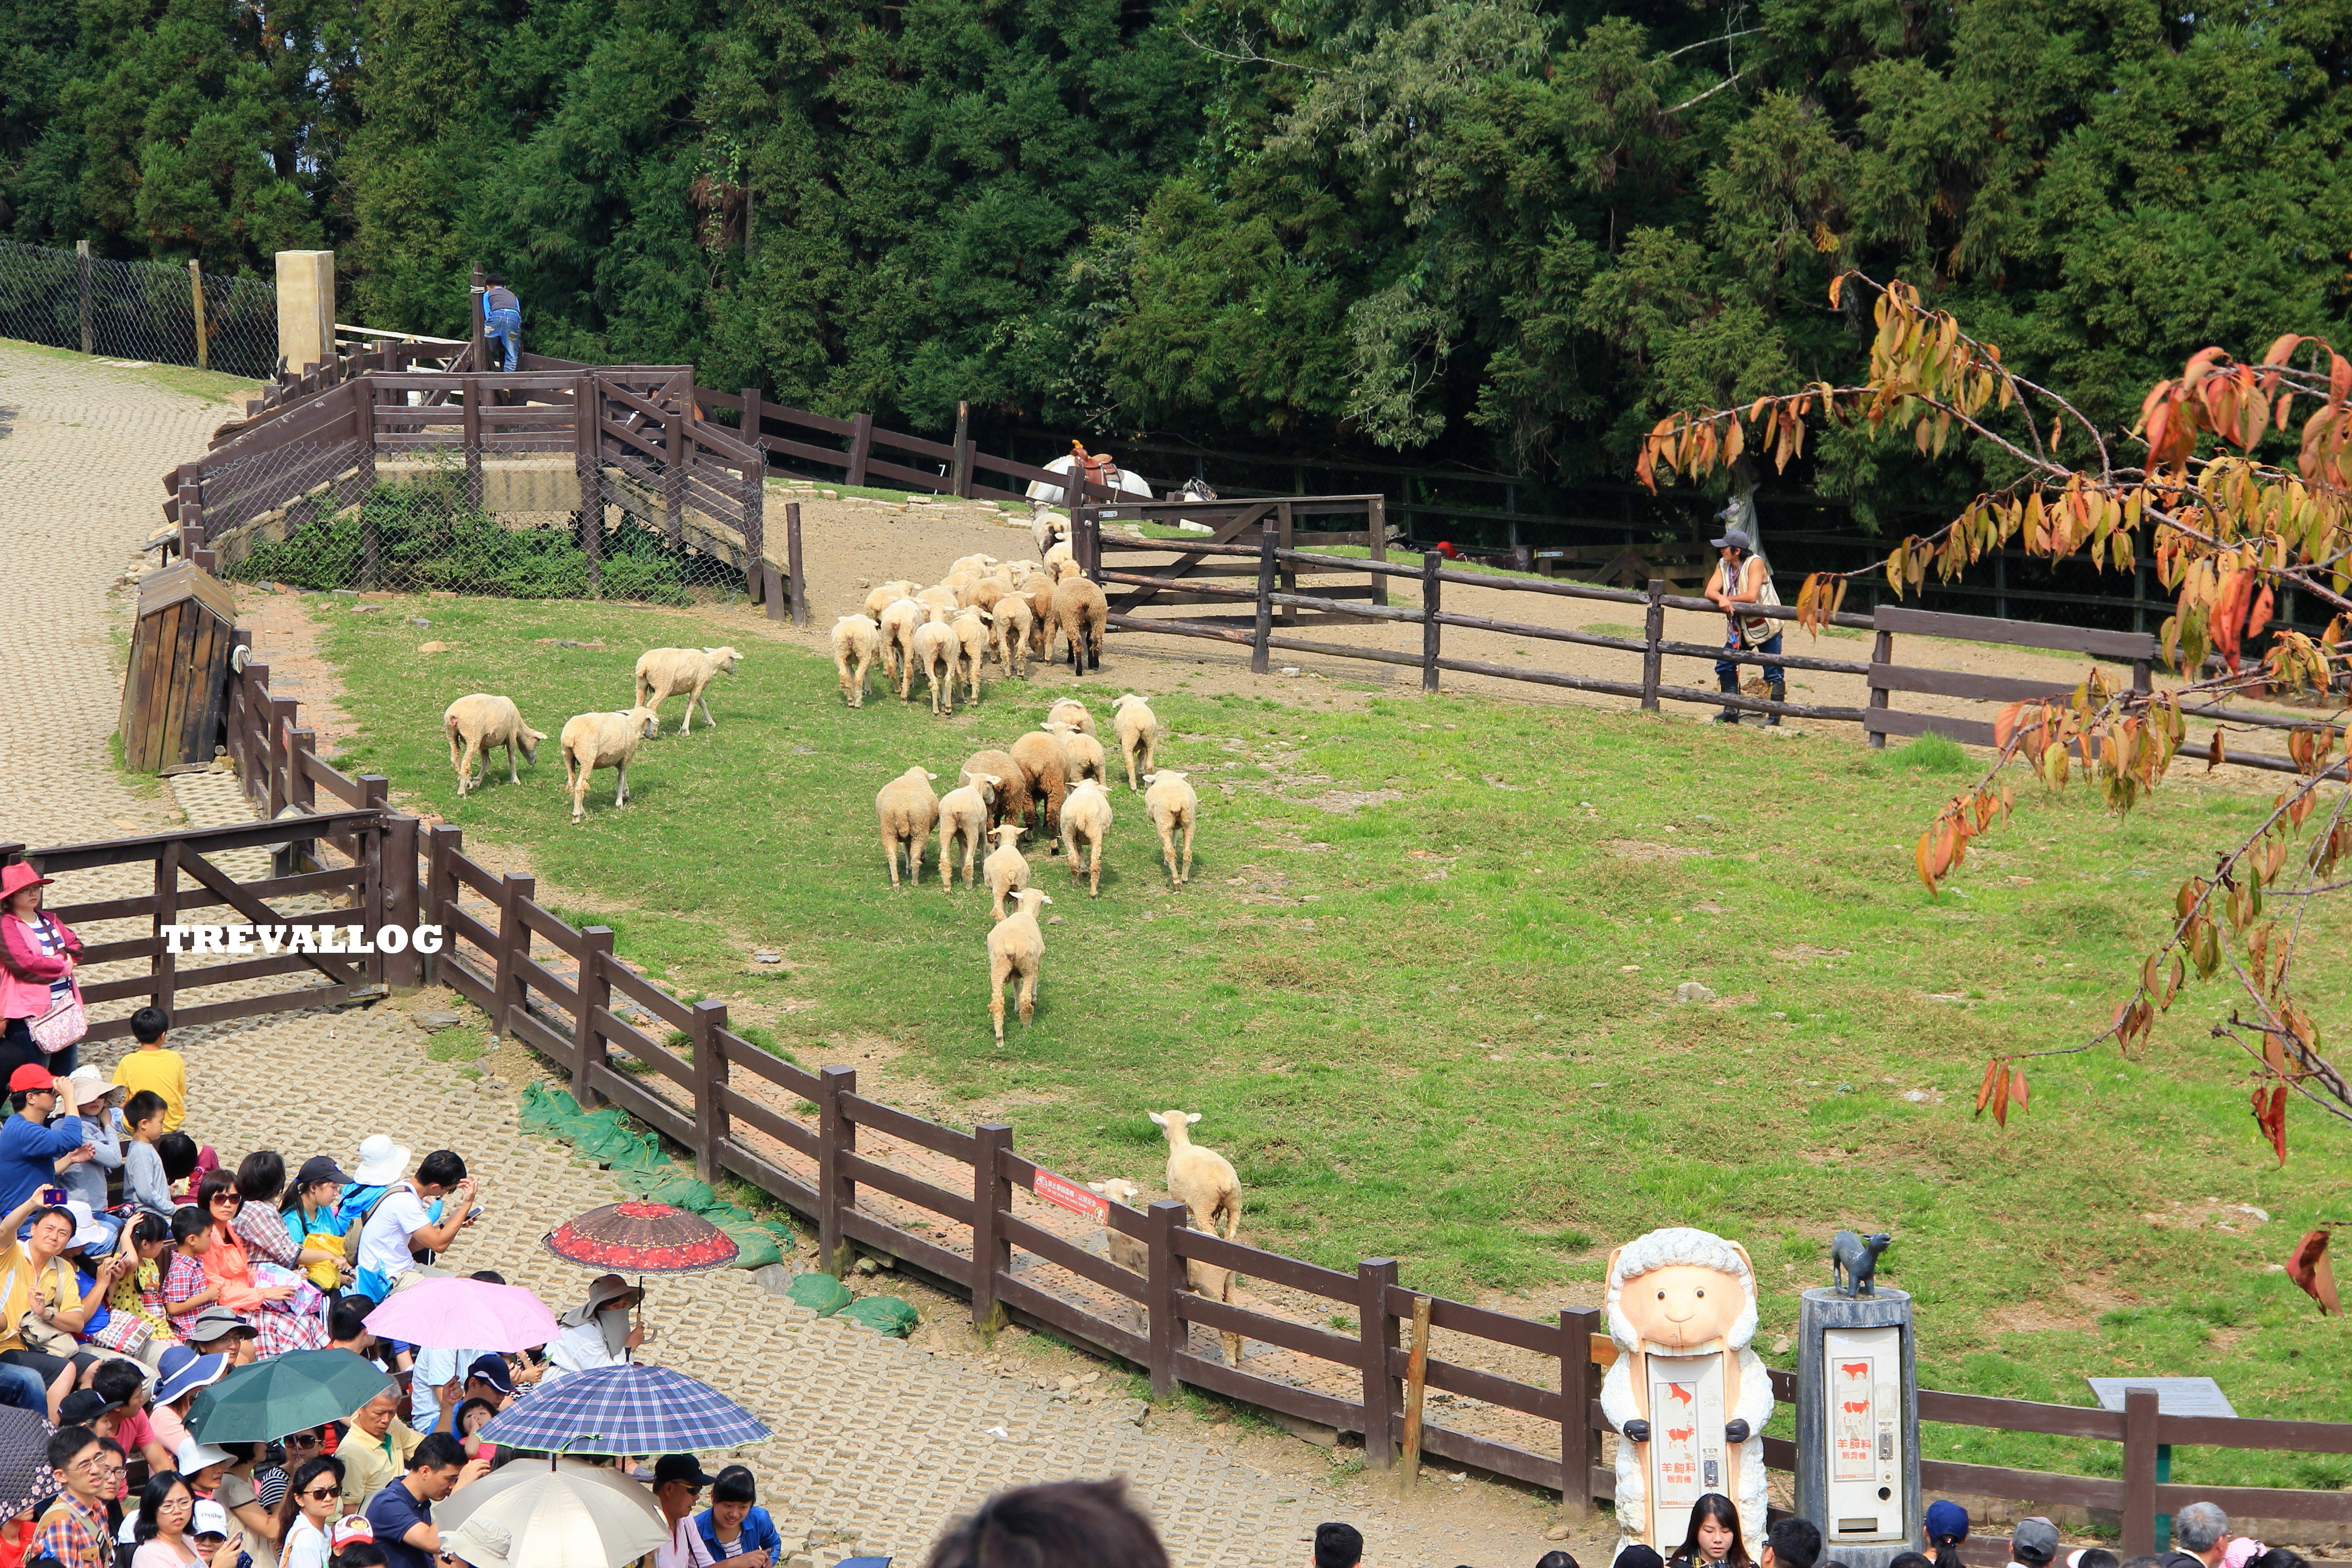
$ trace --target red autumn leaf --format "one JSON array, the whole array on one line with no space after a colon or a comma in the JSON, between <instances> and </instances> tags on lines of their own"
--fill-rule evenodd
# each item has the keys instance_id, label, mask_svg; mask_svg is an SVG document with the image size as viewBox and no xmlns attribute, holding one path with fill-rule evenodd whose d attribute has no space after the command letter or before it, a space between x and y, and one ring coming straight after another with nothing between
<instances>
[{"instance_id":1,"label":"red autumn leaf","mask_svg":"<svg viewBox=\"0 0 2352 1568\"><path fill-rule=\"evenodd\" d=\"M2029 1093L2025 1074L2021 1068L2014 1071L2010 1084L2009 1096L2012 1103L2021 1110L2028 1108Z\"/></svg>"},{"instance_id":2,"label":"red autumn leaf","mask_svg":"<svg viewBox=\"0 0 2352 1568\"><path fill-rule=\"evenodd\" d=\"M2007 1110L2011 1101L2007 1080L2008 1074L2005 1068L2002 1075L2003 1081L1997 1087L1993 1099L1992 1107L1997 1124L2005 1128Z\"/></svg>"},{"instance_id":3,"label":"red autumn leaf","mask_svg":"<svg viewBox=\"0 0 2352 1568\"><path fill-rule=\"evenodd\" d=\"M2286 1088L2282 1085L2274 1087L2257 1086L2252 1092L2252 1109L2260 1129L2273 1145L2281 1165L2285 1161L2285 1133Z\"/></svg>"},{"instance_id":4,"label":"red autumn leaf","mask_svg":"<svg viewBox=\"0 0 2352 1568\"><path fill-rule=\"evenodd\" d=\"M1995 1086L2002 1070L2003 1065L1998 1058L1989 1062L1977 1097L1974 1114L1981 1115L1991 1099Z\"/></svg>"},{"instance_id":5,"label":"red autumn leaf","mask_svg":"<svg viewBox=\"0 0 2352 1568\"><path fill-rule=\"evenodd\" d=\"M2339 1315L2341 1310L2327 1254L2332 1226L2323 1226L2305 1233L2295 1247L2285 1267L2289 1278L2315 1300L2324 1315Z\"/></svg>"}]
</instances>

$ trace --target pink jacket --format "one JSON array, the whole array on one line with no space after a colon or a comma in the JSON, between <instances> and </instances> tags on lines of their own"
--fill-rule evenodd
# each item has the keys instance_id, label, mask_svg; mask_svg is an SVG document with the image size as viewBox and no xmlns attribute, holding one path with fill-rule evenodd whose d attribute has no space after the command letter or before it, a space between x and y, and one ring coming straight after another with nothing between
<instances>
[{"instance_id":1,"label":"pink jacket","mask_svg":"<svg viewBox=\"0 0 2352 1568\"><path fill-rule=\"evenodd\" d=\"M33 929L12 915L0 915L0 1018L36 1017L50 1009L49 983L68 972L66 961L44 954ZM70 953L79 954L83 945L70 929L51 918Z\"/></svg>"}]
</instances>

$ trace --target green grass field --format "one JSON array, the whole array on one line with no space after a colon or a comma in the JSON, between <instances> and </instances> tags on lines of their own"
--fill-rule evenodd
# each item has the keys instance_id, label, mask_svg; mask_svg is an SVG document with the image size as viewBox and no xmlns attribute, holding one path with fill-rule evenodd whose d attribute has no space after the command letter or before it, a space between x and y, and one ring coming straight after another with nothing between
<instances>
[{"instance_id":1,"label":"green grass field","mask_svg":"<svg viewBox=\"0 0 2352 1568\"><path fill-rule=\"evenodd\" d=\"M1474 700L1372 697L1358 711L1184 692L1179 667L1119 659L1083 688L1100 721L1129 681L1154 681L1168 766L1189 770L1204 803L1193 886L1171 891L1139 798L1115 788L1110 865L1097 902L1034 852L1053 906L1037 1023L995 1050L985 1009L984 895L887 888L870 801L884 781L919 762L950 785L963 757L1037 723L1067 676L990 684L982 708L945 721L882 696L848 711L826 659L765 643L713 690L719 729L648 743L620 812L604 773L574 829L551 742L524 778L457 800L439 728L442 707L467 690L505 691L551 733L572 712L625 705L641 647L708 638L673 614L436 597L363 616L320 607L363 740L344 753L479 838L528 849L544 882L592 895L624 951L688 993L728 995L804 1063L864 1037L890 1041L940 1103L1013 1121L1022 1150L1076 1177L1157 1179L1162 1150L1145 1110L1179 1106L1242 1171L1249 1240L1337 1266L1388 1253L1419 1288L1520 1292L1598 1278L1608 1247L1658 1224L1699 1224L1745 1240L1766 1276L1764 1347L1793 1327L1796 1290L1828 1279L1823 1241L1838 1226L1895 1233L1881 1277L1916 1294L1928 1385L2083 1404L2088 1373L2214 1373L2243 1414L2336 1417L2352 1349L2275 1268L2308 1224L2347 1215L2347 1135L2296 1108L2284 1171L2259 1141L2227 1048L2206 1038L2219 990L2190 991L2137 1061L2107 1048L2034 1064L2032 1106L2004 1131L1969 1113L1987 1054L2075 1044L2105 1019L2136 953L2159 932L2173 887L2252 818L2254 796L2181 785L2117 824L2082 789L2058 798L2022 786L2019 814L1932 903L1908 868L1911 838L1977 763L1940 739L1874 754L1840 735L1794 739L1626 714ZM1938 1456L2115 1472L2116 1450L1950 1430L1932 1439ZM2183 1452L2182 1479L2344 1486L2352 1460ZM2342 994L2343 918L2305 937L2309 995ZM781 948L786 973L746 972L753 945ZM1676 984L1697 980L1719 994L1713 1004L1676 1004Z\"/></svg>"}]
</instances>

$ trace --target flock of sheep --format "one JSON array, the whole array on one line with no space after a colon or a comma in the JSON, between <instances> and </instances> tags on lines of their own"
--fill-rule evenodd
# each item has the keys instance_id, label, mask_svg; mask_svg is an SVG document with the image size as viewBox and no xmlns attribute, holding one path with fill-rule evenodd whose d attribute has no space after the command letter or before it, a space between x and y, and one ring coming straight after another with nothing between
<instances>
[{"instance_id":1,"label":"flock of sheep","mask_svg":"<svg viewBox=\"0 0 2352 1568\"><path fill-rule=\"evenodd\" d=\"M585 820L584 800L593 773L608 767L616 771L616 807L628 802L626 769L640 744L658 733L658 706L671 695L685 694L688 702L680 733L689 732L698 703L708 727L716 727L705 694L714 676L732 671L742 656L733 647L653 648L641 655L635 668L635 700L631 710L575 715L562 725L559 741L574 825ZM537 743L550 737L527 724L510 697L475 692L456 700L445 710L444 725L461 797L475 786L474 769L479 760L487 781L489 752L502 746L507 750L510 783L520 783L516 759L535 762Z\"/></svg>"}]
</instances>

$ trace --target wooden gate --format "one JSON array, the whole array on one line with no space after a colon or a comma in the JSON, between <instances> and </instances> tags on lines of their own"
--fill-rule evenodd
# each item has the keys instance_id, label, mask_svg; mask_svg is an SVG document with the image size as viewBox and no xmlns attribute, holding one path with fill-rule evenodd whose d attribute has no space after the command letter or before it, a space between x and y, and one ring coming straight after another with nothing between
<instances>
[{"instance_id":1,"label":"wooden gate","mask_svg":"<svg viewBox=\"0 0 2352 1568\"><path fill-rule=\"evenodd\" d=\"M1141 528L1188 522L1208 527L1199 542L1213 545L1255 545L1271 534L1278 550L1358 546L1375 563L1386 558L1385 498L1378 495L1255 498L1227 501L1131 501L1079 507L1073 515L1073 537L1088 575L1109 589L1127 585L1108 600L1112 626L1150 630L1150 621L1137 611L1208 605L1237 610L1237 615L1187 616L1195 625L1253 626L1260 565L1233 563L1227 554L1192 550L1187 538L1147 537ZM1387 604L1385 578L1368 569L1364 584L1320 583L1312 590L1316 598ZM1357 622L1366 618L1337 608L1307 608L1276 600L1276 624L1292 627L1324 621ZM1277 563L1275 590L1280 595L1297 595L1297 563L1286 560ZM1364 527L1349 530L1315 529L1316 522L1363 517ZM1104 566L1107 554L1122 558L1120 570ZM1249 587L1220 581L1250 579Z\"/></svg>"}]
</instances>

